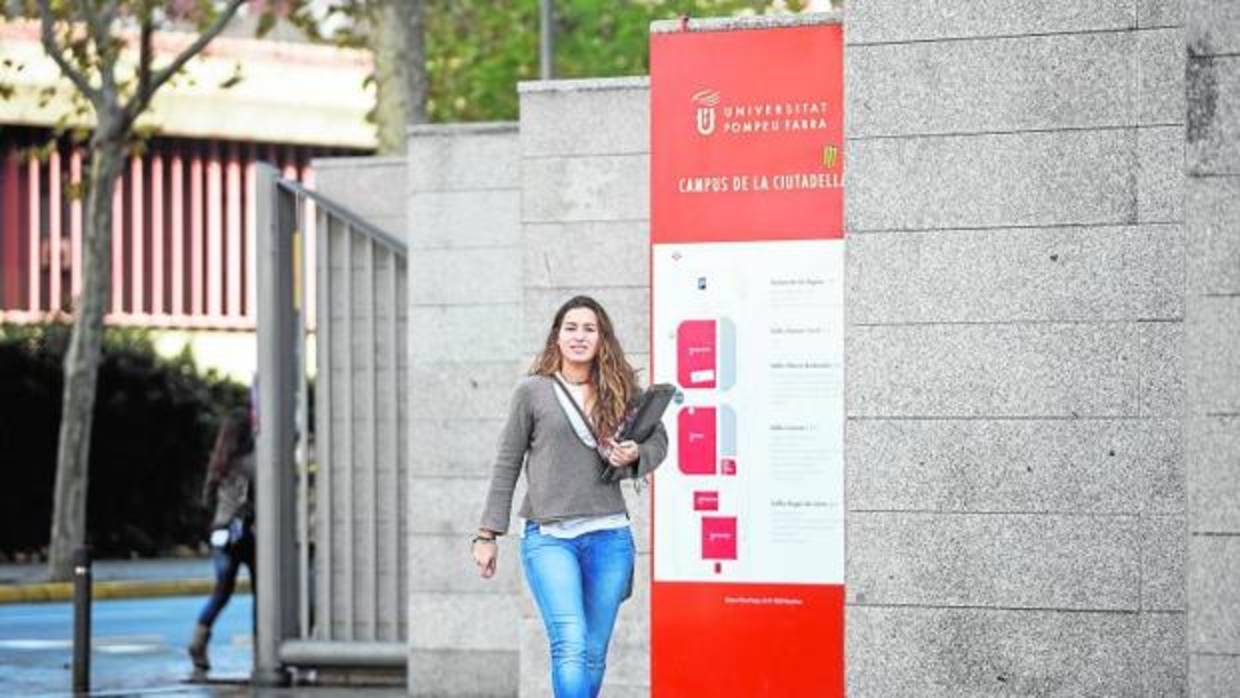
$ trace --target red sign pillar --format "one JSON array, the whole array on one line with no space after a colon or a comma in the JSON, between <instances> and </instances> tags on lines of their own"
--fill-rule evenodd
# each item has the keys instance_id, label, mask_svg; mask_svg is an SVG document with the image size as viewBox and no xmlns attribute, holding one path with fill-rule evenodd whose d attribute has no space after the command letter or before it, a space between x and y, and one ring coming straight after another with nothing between
<instances>
[{"instance_id":1,"label":"red sign pillar","mask_svg":"<svg viewBox=\"0 0 1240 698\"><path fill-rule=\"evenodd\" d=\"M655 477L652 525L651 676L653 698L840 696L844 695L844 429L843 30L836 15L657 23L651 36L651 349L653 379L677 384L684 399L668 410L669 456Z\"/></svg>"}]
</instances>

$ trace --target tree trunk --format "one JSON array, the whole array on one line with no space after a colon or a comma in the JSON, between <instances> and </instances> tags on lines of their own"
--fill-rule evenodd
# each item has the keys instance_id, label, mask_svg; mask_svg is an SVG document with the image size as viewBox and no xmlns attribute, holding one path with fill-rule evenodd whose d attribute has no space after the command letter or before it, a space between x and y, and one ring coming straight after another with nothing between
<instances>
[{"instance_id":1,"label":"tree trunk","mask_svg":"<svg viewBox=\"0 0 1240 698\"><path fill-rule=\"evenodd\" d=\"M74 549L85 542L89 458L98 369L102 350L104 312L109 303L111 271L111 246L115 181L124 164L124 143L117 115L100 114L93 142L86 206L87 214L86 243L83 247L83 289L77 304L72 332L64 363L64 381L48 571L51 581L67 581L72 578Z\"/></svg>"},{"instance_id":2,"label":"tree trunk","mask_svg":"<svg viewBox=\"0 0 1240 698\"><path fill-rule=\"evenodd\" d=\"M371 42L375 65L376 103L374 114L378 129L378 147L380 155L404 155L408 125L426 122L426 107L428 88L426 69L424 35L424 0L382 0L372 15Z\"/></svg>"}]
</instances>

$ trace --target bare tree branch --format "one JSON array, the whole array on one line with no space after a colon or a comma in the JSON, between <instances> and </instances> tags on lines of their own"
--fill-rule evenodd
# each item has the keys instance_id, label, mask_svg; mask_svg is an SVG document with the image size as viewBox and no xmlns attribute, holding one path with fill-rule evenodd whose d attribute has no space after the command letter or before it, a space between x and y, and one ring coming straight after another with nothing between
<instances>
[{"instance_id":1,"label":"bare tree branch","mask_svg":"<svg viewBox=\"0 0 1240 698\"><path fill-rule=\"evenodd\" d=\"M130 118L135 119L146 107L155 92L184 66L189 60L202 51L205 46L221 32L236 13L244 0L229 0L229 4L222 10L214 22L198 36L196 40L179 54L165 67L153 73L145 89L140 89L132 98L126 108Z\"/></svg>"},{"instance_id":2,"label":"bare tree branch","mask_svg":"<svg viewBox=\"0 0 1240 698\"><path fill-rule=\"evenodd\" d=\"M49 0L39 0L38 4L41 20L41 41L44 49L64 74L84 96L97 106L102 98L102 93L91 85L87 76L68 61L63 54L60 46L56 40L54 29L54 19Z\"/></svg>"},{"instance_id":3,"label":"bare tree branch","mask_svg":"<svg viewBox=\"0 0 1240 698\"><path fill-rule=\"evenodd\" d=\"M154 91L150 88L151 80L151 63L153 59L152 40L154 29L154 21L149 7L145 7L141 17L139 58L137 68L137 89L129 105L126 105L125 117L131 124L145 109L150 100L140 101L139 95L151 95Z\"/></svg>"}]
</instances>

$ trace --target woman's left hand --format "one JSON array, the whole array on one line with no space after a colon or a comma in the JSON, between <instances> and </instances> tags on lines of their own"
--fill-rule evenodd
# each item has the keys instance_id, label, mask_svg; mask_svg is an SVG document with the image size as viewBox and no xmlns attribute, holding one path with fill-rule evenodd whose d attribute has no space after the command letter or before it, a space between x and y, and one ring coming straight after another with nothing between
<instances>
[{"instance_id":1,"label":"woman's left hand","mask_svg":"<svg viewBox=\"0 0 1240 698\"><path fill-rule=\"evenodd\" d=\"M639 456L639 445L634 441L629 440L614 444L610 452L608 460L613 467L624 467L630 465L638 460Z\"/></svg>"}]
</instances>

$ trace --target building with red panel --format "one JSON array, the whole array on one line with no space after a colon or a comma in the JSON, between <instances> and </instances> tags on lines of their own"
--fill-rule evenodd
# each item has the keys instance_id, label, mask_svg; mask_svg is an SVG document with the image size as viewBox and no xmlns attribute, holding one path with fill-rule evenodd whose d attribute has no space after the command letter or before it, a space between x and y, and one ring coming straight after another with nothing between
<instances>
[{"instance_id":1,"label":"building with red panel","mask_svg":"<svg viewBox=\"0 0 1240 698\"><path fill-rule=\"evenodd\" d=\"M173 352L189 341L201 361L240 376L252 369L254 313L254 190L256 162L271 162L287 176L313 186L312 157L369 153L375 145L374 128L364 118L373 105L373 92L364 85L372 67L366 52L305 43L223 36L189 65L186 74L160 92L140 125L156 132L131 159L115 190L109 324L158 328L158 338ZM56 122L72 110L69 86L42 51L35 22L0 22L0 65L12 65L0 79L16 88L11 98L0 100L0 322L29 323L68 318L82 285L80 264L85 213L79 185L89 166L89 151L64 136L48 147ZM158 36L156 50L170 56L194 37L169 31ZM57 95L48 100L45 89L56 86Z\"/></svg>"}]
</instances>

